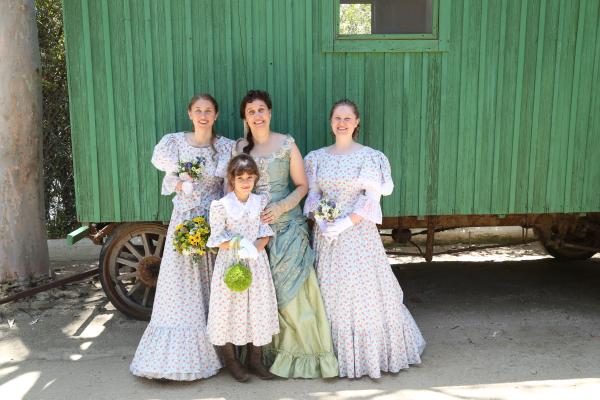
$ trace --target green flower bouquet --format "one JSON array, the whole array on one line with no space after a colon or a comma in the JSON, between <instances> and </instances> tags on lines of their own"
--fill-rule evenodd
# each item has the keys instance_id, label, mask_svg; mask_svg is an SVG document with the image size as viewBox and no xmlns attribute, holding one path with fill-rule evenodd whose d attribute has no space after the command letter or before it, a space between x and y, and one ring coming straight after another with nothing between
<instances>
[{"instance_id":1,"label":"green flower bouquet","mask_svg":"<svg viewBox=\"0 0 600 400\"><path fill-rule=\"evenodd\" d=\"M245 264L240 261L237 255L239 248L240 237L234 237L230 242L230 247L234 254L238 260L226 269L224 277L224 282L229 289L234 292L242 292L248 289L252 283L252 272Z\"/></svg>"}]
</instances>

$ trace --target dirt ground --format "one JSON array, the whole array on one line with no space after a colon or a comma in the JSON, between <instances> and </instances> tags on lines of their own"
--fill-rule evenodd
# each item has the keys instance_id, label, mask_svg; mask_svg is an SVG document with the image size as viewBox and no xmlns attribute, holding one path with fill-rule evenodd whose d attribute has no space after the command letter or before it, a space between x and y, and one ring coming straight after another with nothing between
<instances>
[{"instance_id":1,"label":"dirt ground","mask_svg":"<svg viewBox=\"0 0 600 400\"><path fill-rule=\"evenodd\" d=\"M536 243L437 257L429 265L414 257L394 257L390 259L405 294L404 300L420 327L428 343L422 364L397 374L386 374L382 379L280 380L267 382L254 379L245 384L235 383L225 371L213 378L189 383L149 381L132 376L127 369L147 323L128 319L114 309L107 301L96 278L39 294L32 298L0 306L0 399L309 399L319 400L364 399L456 400L461 399L600 399L600 257L580 262L562 263L546 256ZM95 266L94 261L63 261L53 263L55 275L63 276ZM0 289L0 297L17 289L4 284Z\"/></svg>"}]
</instances>

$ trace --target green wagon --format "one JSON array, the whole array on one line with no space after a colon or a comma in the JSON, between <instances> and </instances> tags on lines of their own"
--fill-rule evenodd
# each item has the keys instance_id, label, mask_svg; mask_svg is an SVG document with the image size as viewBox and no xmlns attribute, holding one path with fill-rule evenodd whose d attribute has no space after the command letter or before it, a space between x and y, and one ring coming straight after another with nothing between
<instances>
[{"instance_id":1,"label":"green wagon","mask_svg":"<svg viewBox=\"0 0 600 400\"><path fill-rule=\"evenodd\" d=\"M166 230L162 222L170 218L171 200L160 196L160 175L149 163L153 147L164 133L190 129L186 111L187 100L197 92L211 92L220 103L219 133L235 139L243 130L236 112L240 98L250 88L268 89L274 99L274 130L292 133L303 153L331 143L326 115L334 101L345 96L356 101L362 113L361 141L384 152L390 159L397 189L383 200L385 228L392 228L396 239L404 237L409 228L425 227L429 234L425 258L431 260L434 231L448 227L517 225L536 228L543 243L552 255L564 258L588 258L600 249L600 97L594 94L600 92L600 0L144 0L63 0L78 219L87 227L81 230L103 245L100 263L105 291L117 308L136 318L148 318L161 257Z\"/></svg>"}]
</instances>

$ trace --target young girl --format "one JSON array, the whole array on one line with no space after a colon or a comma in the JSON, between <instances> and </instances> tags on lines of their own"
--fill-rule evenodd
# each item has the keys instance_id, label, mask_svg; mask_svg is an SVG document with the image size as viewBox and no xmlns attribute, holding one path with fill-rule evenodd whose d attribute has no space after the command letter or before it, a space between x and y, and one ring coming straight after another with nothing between
<instances>
[{"instance_id":1,"label":"young girl","mask_svg":"<svg viewBox=\"0 0 600 400\"><path fill-rule=\"evenodd\" d=\"M210 219L211 233L207 246L219 248L212 279L207 331L211 343L222 348L223 359L232 376L240 382L246 381L249 377L247 372L237 359L234 345L248 345L248 368L262 379L269 379L274 376L262 365L261 346L271 343L273 335L279 332L276 295L268 262L268 257L264 249L273 233L269 225L260 222L260 215L267 203L267 198L251 193L259 177L258 167L252 158L244 153L231 159L227 171L228 183L232 191L221 199L212 203L210 209ZM224 281L228 267L237 262L240 257L252 273L252 282L250 287L242 292L235 292L228 288Z\"/></svg>"}]
</instances>

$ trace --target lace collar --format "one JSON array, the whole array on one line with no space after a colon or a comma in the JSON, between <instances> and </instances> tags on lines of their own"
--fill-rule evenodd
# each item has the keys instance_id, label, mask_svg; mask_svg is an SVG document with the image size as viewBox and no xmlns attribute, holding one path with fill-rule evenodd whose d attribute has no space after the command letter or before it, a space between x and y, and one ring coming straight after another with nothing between
<instances>
[{"instance_id":1,"label":"lace collar","mask_svg":"<svg viewBox=\"0 0 600 400\"><path fill-rule=\"evenodd\" d=\"M230 192L220 200L224 207L228 215L235 219L239 219L247 215L256 217L260 214L261 208L261 196L251 193L248 199L245 203L241 202L236 196L234 192Z\"/></svg>"}]
</instances>

